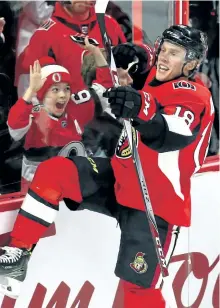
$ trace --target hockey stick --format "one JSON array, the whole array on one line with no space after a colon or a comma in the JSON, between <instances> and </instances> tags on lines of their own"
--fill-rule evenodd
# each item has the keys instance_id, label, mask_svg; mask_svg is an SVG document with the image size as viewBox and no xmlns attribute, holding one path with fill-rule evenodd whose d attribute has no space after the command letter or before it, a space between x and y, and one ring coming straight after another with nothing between
<instances>
[{"instance_id":1,"label":"hockey stick","mask_svg":"<svg viewBox=\"0 0 220 308\"><path fill-rule=\"evenodd\" d=\"M129 144L131 149L133 160L136 170L142 194L149 225L154 243L157 256L163 278L169 275L162 247L156 222L151 202L149 196L147 187L140 159L134 140L132 130L133 129L129 121L123 120L124 127L127 133L128 139ZM110 70L112 77L113 83L115 86L119 86L118 80L117 71L112 51L110 42L106 31L105 22L105 14L106 8L108 4L108 0L96 0L95 9L102 37L104 47L107 53L107 60L109 64Z\"/></svg>"}]
</instances>

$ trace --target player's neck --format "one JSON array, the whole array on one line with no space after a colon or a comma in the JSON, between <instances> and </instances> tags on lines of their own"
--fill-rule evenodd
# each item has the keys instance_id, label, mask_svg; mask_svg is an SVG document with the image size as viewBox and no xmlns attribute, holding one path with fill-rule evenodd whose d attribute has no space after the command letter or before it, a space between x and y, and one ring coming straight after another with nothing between
<instances>
[{"instance_id":1,"label":"player's neck","mask_svg":"<svg viewBox=\"0 0 220 308\"><path fill-rule=\"evenodd\" d=\"M79 22L86 21L88 18L89 20L90 15L90 11L89 10L84 13L80 14L79 13L75 13L72 11L71 11L65 7L64 8L64 9L69 16L76 20L81 21Z\"/></svg>"}]
</instances>

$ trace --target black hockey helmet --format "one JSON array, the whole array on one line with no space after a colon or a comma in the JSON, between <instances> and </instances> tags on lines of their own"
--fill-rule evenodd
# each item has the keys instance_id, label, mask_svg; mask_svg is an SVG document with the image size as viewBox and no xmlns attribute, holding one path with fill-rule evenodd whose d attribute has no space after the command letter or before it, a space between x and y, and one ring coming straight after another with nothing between
<instances>
[{"instance_id":1,"label":"black hockey helmet","mask_svg":"<svg viewBox=\"0 0 220 308\"><path fill-rule=\"evenodd\" d=\"M208 48L207 35L201 31L192 27L184 25L174 25L162 32L162 36L157 39L155 48L157 53L157 56L160 51L161 45L162 45L164 41L169 41L174 44L176 44L186 49L186 60L187 62L193 60L199 60L199 62L202 62L206 57Z\"/></svg>"}]
</instances>

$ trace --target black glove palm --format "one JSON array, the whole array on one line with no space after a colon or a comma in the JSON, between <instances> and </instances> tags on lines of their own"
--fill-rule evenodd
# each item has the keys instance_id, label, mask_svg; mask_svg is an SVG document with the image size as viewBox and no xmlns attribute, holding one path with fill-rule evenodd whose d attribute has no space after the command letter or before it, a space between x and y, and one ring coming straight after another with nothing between
<instances>
[{"instance_id":1,"label":"black glove palm","mask_svg":"<svg viewBox=\"0 0 220 308\"><path fill-rule=\"evenodd\" d=\"M135 65L135 72L137 73L141 73L145 72L146 68L147 68L148 60L147 52L141 47L132 43L123 43L125 44L120 44L114 47L113 49L113 53L117 68L118 67L120 67L124 69L127 69L129 64L135 61L135 57L138 58L139 62L138 61L137 68ZM131 73L132 75L132 70Z\"/></svg>"},{"instance_id":2,"label":"black glove palm","mask_svg":"<svg viewBox=\"0 0 220 308\"><path fill-rule=\"evenodd\" d=\"M133 62L136 55L136 52L135 45L131 43L123 43L125 44L120 44L114 47L113 49L113 53L117 68L118 67L122 67L123 69L127 69L129 63Z\"/></svg>"},{"instance_id":3,"label":"black glove palm","mask_svg":"<svg viewBox=\"0 0 220 308\"><path fill-rule=\"evenodd\" d=\"M128 86L124 86L126 87L116 87L108 89L104 94L104 96L109 98L109 101L112 112L116 117L129 118L133 118L137 117L140 111L141 105L142 105L141 96L138 91Z\"/></svg>"}]
</instances>

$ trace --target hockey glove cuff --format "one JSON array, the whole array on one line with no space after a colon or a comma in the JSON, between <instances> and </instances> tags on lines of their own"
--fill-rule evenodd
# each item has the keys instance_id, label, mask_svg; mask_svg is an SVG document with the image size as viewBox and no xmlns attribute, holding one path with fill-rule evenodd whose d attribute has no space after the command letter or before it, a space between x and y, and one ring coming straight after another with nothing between
<instances>
[{"instance_id":1,"label":"hockey glove cuff","mask_svg":"<svg viewBox=\"0 0 220 308\"><path fill-rule=\"evenodd\" d=\"M128 118L126 119L133 118L139 118L144 121L148 121L153 117L156 112L156 105L155 101L152 96L148 93L136 90L128 86L123 87L116 87L108 89L104 94L105 97L108 97L111 110L113 114L117 117Z\"/></svg>"},{"instance_id":2,"label":"hockey glove cuff","mask_svg":"<svg viewBox=\"0 0 220 308\"><path fill-rule=\"evenodd\" d=\"M156 101L150 93L142 91L139 91L139 92L141 96L142 101L142 105L140 109L140 111L138 115L138 118L144 121L148 121L152 119L155 115L157 111L157 105Z\"/></svg>"}]
</instances>

